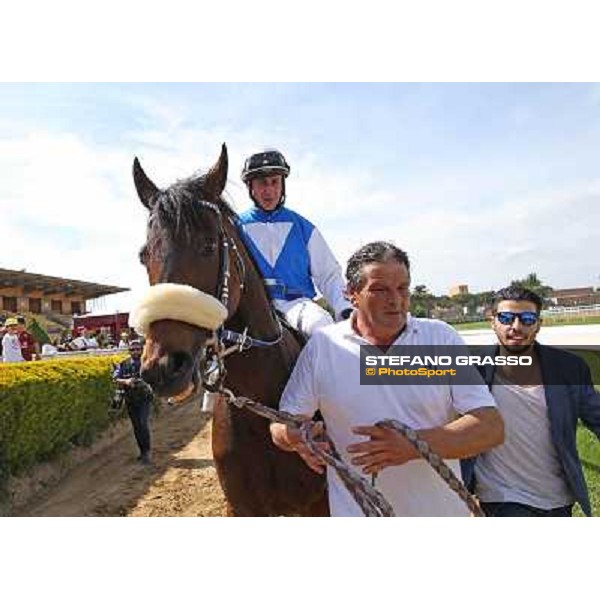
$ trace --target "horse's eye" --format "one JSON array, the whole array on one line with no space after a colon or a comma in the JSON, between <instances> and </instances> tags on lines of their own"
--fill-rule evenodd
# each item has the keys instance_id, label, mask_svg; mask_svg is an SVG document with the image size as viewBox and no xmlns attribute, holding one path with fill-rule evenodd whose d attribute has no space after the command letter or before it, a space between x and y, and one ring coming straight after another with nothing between
<instances>
[{"instance_id":1,"label":"horse's eye","mask_svg":"<svg viewBox=\"0 0 600 600\"><path fill-rule=\"evenodd\" d=\"M214 254L216 250L217 246L216 241L208 239L202 241L200 247L200 251L202 256L208 256Z\"/></svg>"},{"instance_id":2,"label":"horse's eye","mask_svg":"<svg viewBox=\"0 0 600 600\"><path fill-rule=\"evenodd\" d=\"M146 265L145 264L147 253L147 245L145 245L140 249L138 257L142 265Z\"/></svg>"}]
</instances>

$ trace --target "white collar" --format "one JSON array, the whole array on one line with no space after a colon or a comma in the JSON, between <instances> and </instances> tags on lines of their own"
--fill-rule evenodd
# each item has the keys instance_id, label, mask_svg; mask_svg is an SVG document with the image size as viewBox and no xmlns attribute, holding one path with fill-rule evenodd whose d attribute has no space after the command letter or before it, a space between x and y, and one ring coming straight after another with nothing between
<instances>
[{"instance_id":1,"label":"white collar","mask_svg":"<svg viewBox=\"0 0 600 600\"><path fill-rule=\"evenodd\" d=\"M356 312L352 313L351 317L342 322L343 336L352 339L362 344L373 345L354 330L353 323L356 318ZM418 332L418 319L413 317L409 312L407 318L406 325L398 337L394 340L393 345L398 344L400 339L406 335L413 334Z\"/></svg>"}]
</instances>

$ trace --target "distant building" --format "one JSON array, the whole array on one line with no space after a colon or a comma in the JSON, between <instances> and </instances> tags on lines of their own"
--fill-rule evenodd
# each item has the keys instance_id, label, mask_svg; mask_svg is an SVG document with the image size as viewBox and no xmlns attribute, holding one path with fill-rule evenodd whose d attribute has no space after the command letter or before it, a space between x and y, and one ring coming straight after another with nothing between
<instances>
[{"instance_id":1,"label":"distant building","mask_svg":"<svg viewBox=\"0 0 600 600\"><path fill-rule=\"evenodd\" d=\"M579 306L596 304L600 303L600 292L594 291L593 287L583 287L579 288L556 289L549 292L548 297L549 301L555 306Z\"/></svg>"},{"instance_id":2,"label":"distant building","mask_svg":"<svg viewBox=\"0 0 600 600\"><path fill-rule=\"evenodd\" d=\"M86 313L86 301L104 296L129 290L125 288L31 273L4 269L0 269L0 311L10 314L23 313L69 316Z\"/></svg>"},{"instance_id":3,"label":"distant building","mask_svg":"<svg viewBox=\"0 0 600 600\"><path fill-rule=\"evenodd\" d=\"M107 314L97 313L89 313L84 316L73 316L73 335L76 336L79 328L84 327L89 331L101 332L106 335L110 334L115 342L118 343L120 334L123 330L129 333L130 329L128 324L129 318L129 313L124 313L116 312Z\"/></svg>"},{"instance_id":4,"label":"distant building","mask_svg":"<svg viewBox=\"0 0 600 600\"><path fill-rule=\"evenodd\" d=\"M449 297L452 297L469 293L468 285L466 284L458 284L450 287L448 294Z\"/></svg>"}]
</instances>

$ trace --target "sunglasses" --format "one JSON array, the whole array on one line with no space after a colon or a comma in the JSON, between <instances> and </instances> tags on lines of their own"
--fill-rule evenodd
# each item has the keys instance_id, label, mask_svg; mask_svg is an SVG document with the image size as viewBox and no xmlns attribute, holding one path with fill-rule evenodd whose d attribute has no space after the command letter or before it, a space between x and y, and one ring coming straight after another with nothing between
<instances>
[{"instance_id":1,"label":"sunglasses","mask_svg":"<svg viewBox=\"0 0 600 600\"><path fill-rule=\"evenodd\" d=\"M517 317L523 326L532 326L538 322L539 316L536 312L529 311L520 312L503 311L496 313L496 317L502 325L512 325Z\"/></svg>"}]
</instances>

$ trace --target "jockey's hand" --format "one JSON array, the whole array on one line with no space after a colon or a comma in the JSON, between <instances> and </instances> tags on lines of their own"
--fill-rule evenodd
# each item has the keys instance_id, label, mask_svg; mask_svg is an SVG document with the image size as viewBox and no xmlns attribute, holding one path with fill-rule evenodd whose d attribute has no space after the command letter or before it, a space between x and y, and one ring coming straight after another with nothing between
<instances>
[{"instance_id":1,"label":"jockey's hand","mask_svg":"<svg viewBox=\"0 0 600 600\"><path fill-rule=\"evenodd\" d=\"M327 464L307 446L302 438L302 433L299 428L279 423L272 423L270 426L271 436L275 445L281 449L287 451L296 451L304 461L311 469L320 474L324 473L324 466ZM312 425L311 433L313 439L319 437L324 431L322 422L317 422ZM324 451L328 451L330 447L327 442L316 442L317 447Z\"/></svg>"},{"instance_id":2,"label":"jockey's hand","mask_svg":"<svg viewBox=\"0 0 600 600\"><path fill-rule=\"evenodd\" d=\"M355 455L351 464L361 466L364 474L376 474L386 467L401 465L420 456L410 443L399 432L382 427L374 426L359 426L352 429L353 434L370 437L368 441L356 443L346 447L349 453Z\"/></svg>"}]
</instances>

